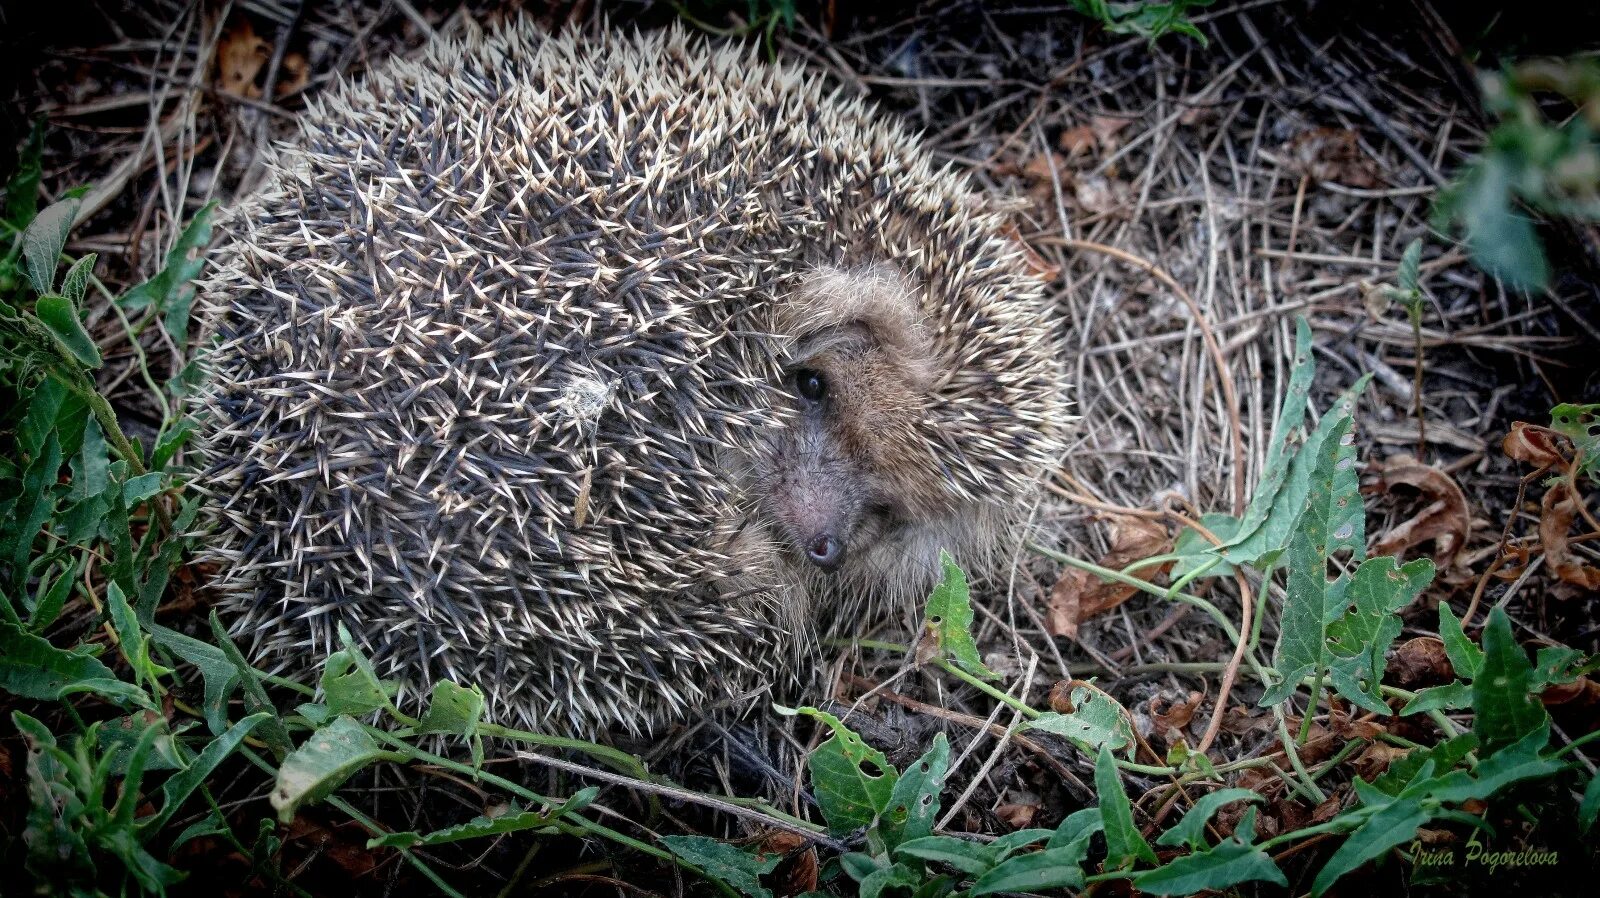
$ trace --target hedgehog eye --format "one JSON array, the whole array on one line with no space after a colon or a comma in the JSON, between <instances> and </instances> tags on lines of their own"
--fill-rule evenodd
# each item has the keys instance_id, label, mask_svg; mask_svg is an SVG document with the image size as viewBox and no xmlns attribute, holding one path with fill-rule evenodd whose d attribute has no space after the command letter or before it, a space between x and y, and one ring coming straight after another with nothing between
<instances>
[{"instance_id":1,"label":"hedgehog eye","mask_svg":"<svg viewBox=\"0 0 1600 898\"><path fill-rule=\"evenodd\" d=\"M795 373L795 385L800 396L809 402L816 403L821 402L827 394L827 382L822 374L812 369L801 369Z\"/></svg>"}]
</instances>

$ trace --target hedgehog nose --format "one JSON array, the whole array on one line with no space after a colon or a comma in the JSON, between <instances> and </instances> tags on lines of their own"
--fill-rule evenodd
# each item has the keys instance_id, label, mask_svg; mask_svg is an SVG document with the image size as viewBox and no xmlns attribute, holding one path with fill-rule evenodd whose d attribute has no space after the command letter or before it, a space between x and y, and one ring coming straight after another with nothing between
<instances>
[{"instance_id":1,"label":"hedgehog nose","mask_svg":"<svg viewBox=\"0 0 1600 898\"><path fill-rule=\"evenodd\" d=\"M806 548L806 557L813 563L824 570L832 572L838 568L844 556L844 547L842 541L830 533L822 532L812 537Z\"/></svg>"}]
</instances>

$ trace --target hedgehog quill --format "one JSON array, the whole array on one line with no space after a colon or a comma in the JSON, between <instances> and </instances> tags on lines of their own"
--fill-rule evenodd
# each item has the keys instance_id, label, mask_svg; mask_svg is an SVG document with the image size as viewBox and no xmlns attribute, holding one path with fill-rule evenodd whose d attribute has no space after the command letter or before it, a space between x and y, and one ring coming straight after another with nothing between
<instances>
[{"instance_id":1,"label":"hedgehog quill","mask_svg":"<svg viewBox=\"0 0 1600 898\"><path fill-rule=\"evenodd\" d=\"M270 151L267 182L233 213L201 297L208 349L202 474L224 615L263 665L298 676L332 648L341 622L412 704L441 678L482 686L496 721L548 731L646 733L758 688L804 681L808 646L922 599L935 581L941 547L972 571L993 570L1012 547L1041 477L1060 456L1068 418L1055 312L997 215L983 212L964 176L938 166L910 133L798 67L761 63L744 49L711 47L676 30L634 36L549 34L525 22L433 43L323 94L305 113L293 138Z\"/></svg>"}]
</instances>

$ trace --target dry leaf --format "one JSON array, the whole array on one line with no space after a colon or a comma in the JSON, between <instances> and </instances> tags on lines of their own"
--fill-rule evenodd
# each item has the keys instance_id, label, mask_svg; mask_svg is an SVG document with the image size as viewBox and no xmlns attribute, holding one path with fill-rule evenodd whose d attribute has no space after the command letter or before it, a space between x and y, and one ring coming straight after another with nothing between
<instances>
[{"instance_id":1,"label":"dry leaf","mask_svg":"<svg viewBox=\"0 0 1600 898\"><path fill-rule=\"evenodd\" d=\"M1466 499L1459 485L1449 475L1437 468L1419 463L1407 454L1393 457L1372 469L1377 475L1374 490L1391 493L1400 485L1418 490L1428 503L1416 515L1394 527L1377 542L1372 551L1372 555L1401 555L1413 547L1430 541L1434 542L1433 560L1440 571L1452 567L1458 553L1465 544L1471 528L1471 521Z\"/></svg>"},{"instance_id":2,"label":"dry leaf","mask_svg":"<svg viewBox=\"0 0 1600 898\"><path fill-rule=\"evenodd\" d=\"M1054 281L1059 277L1061 269L1059 265L1050 262L1040 255L1024 240L1018 227L1014 222L1009 222L1002 232L1021 249L1026 265L1031 272L1040 278L1047 281Z\"/></svg>"},{"instance_id":3,"label":"dry leaf","mask_svg":"<svg viewBox=\"0 0 1600 898\"><path fill-rule=\"evenodd\" d=\"M1420 636L1402 643L1396 650L1394 656L1389 662L1387 670L1393 677L1396 685L1409 689L1448 683L1455 675L1449 660L1442 640L1434 636Z\"/></svg>"},{"instance_id":4,"label":"dry leaf","mask_svg":"<svg viewBox=\"0 0 1600 898\"><path fill-rule=\"evenodd\" d=\"M1167 741L1171 742L1180 737L1183 729L1188 726L1203 701L1203 695L1197 691L1190 691L1185 700L1175 700L1164 692L1151 696L1147 705L1148 712L1160 735Z\"/></svg>"},{"instance_id":5,"label":"dry leaf","mask_svg":"<svg viewBox=\"0 0 1600 898\"><path fill-rule=\"evenodd\" d=\"M1408 754L1408 749L1381 742L1373 742L1353 761L1354 767L1360 776L1370 782L1385 771L1392 763Z\"/></svg>"},{"instance_id":6,"label":"dry leaf","mask_svg":"<svg viewBox=\"0 0 1600 898\"><path fill-rule=\"evenodd\" d=\"M1600 569L1587 564L1572 552L1569 543L1569 530L1578 513L1577 504L1583 498L1572 495L1567 482L1558 482L1547 490L1542 500L1539 533L1547 563L1560 580L1590 591L1600 590Z\"/></svg>"},{"instance_id":7,"label":"dry leaf","mask_svg":"<svg viewBox=\"0 0 1600 898\"><path fill-rule=\"evenodd\" d=\"M1301 133L1282 146L1287 165L1292 171L1317 181L1331 181L1358 188L1376 187L1380 183L1372 163L1361 149L1357 133L1348 129L1316 128Z\"/></svg>"},{"instance_id":8,"label":"dry leaf","mask_svg":"<svg viewBox=\"0 0 1600 898\"><path fill-rule=\"evenodd\" d=\"M999 805L995 809L995 815L1016 830L1024 829L1031 825L1039 809L1039 805L1035 803L1008 803Z\"/></svg>"},{"instance_id":9,"label":"dry leaf","mask_svg":"<svg viewBox=\"0 0 1600 898\"><path fill-rule=\"evenodd\" d=\"M267 41L257 35L249 19L242 18L223 35L216 48L216 87L220 92L255 99L259 98L261 92L255 81L270 57L271 47Z\"/></svg>"},{"instance_id":10,"label":"dry leaf","mask_svg":"<svg viewBox=\"0 0 1600 898\"><path fill-rule=\"evenodd\" d=\"M1551 685L1545 689L1541 695L1541 702L1547 706L1563 705L1578 708L1592 707L1600 702L1600 684L1587 677L1580 677L1571 683Z\"/></svg>"},{"instance_id":11,"label":"dry leaf","mask_svg":"<svg viewBox=\"0 0 1600 898\"><path fill-rule=\"evenodd\" d=\"M1103 581L1098 577L1073 567L1065 570L1052 589L1049 601L1047 625L1052 634L1075 638L1078 626L1088 619L1117 607L1137 592L1138 588L1120 583ZM1111 549L1099 562L1101 567L1120 570L1135 562L1170 552L1171 542L1162 526L1144 518L1117 516L1112 519ZM1135 570L1132 576L1151 582L1171 567L1170 563Z\"/></svg>"},{"instance_id":12,"label":"dry leaf","mask_svg":"<svg viewBox=\"0 0 1600 898\"><path fill-rule=\"evenodd\" d=\"M1530 463L1538 467L1545 467L1553 465L1564 465L1565 459L1559 449L1560 435L1549 428L1518 421L1513 423L1511 431L1502 442L1502 450L1509 458Z\"/></svg>"}]
</instances>

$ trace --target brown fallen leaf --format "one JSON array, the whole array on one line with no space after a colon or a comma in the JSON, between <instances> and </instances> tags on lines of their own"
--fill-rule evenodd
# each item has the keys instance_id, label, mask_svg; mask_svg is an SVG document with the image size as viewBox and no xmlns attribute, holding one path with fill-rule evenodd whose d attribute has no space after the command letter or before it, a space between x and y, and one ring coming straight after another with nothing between
<instances>
[{"instance_id":1,"label":"brown fallen leaf","mask_svg":"<svg viewBox=\"0 0 1600 898\"><path fill-rule=\"evenodd\" d=\"M1025 829L1031 825L1040 807L1038 803L1008 803L999 805L995 809L995 815L1016 830Z\"/></svg>"},{"instance_id":2,"label":"brown fallen leaf","mask_svg":"<svg viewBox=\"0 0 1600 898\"><path fill-rule=\"evenodd\" d=\"M1600 590L1600 569L1585 563L1571 549L1569 543L1569 531L1578 514L1577 503L1583 499L1571 493L1568 483L1563 481L1551 486L1542 499L1539 532L1547 563L1560 580L1590 591Z\"/></svg>"},{"instance_id":3,"label":"brown fallen leaf","mask_svg":"<svg viewBox=\"0 0 1600 898\"><path fill-rule=\"evenodd\" d=\"M1375 555L1400 555L1420 544L1434 542L1432 557L1440 571L1453 566L1470 533L1471 519L1465 495L1454 479L1436 467L1421 464L1409 455L1397 455L1371 468L1376 477L1365 493L1393 493L1398 485L1417 490L1427 504L1413 516L1397 525L1379 539L1371 552Z\"/></svg>"},{"instance_id":4,"label":"brown fallen leaf","mask_svg":"<svg viewBox=\"0 0 1600 898\"><path fill-rule=\"evenodd\" d=\"M1565 460L1560 448L1561 435L1550 428L1519 421L1513 423L1512 429L1502 442L1502 451L1510 458L1543 467L1554 465L1563 465Z\"/></svg>"},{"instance_id":5,"label":"brown fallen leaf","mask_svg":"<svg viewBox=\"0 0 1600 898\"><path fill-rule=\"evenodd\" d=\"M1570 683L1557 684L1547 687L1540 696L1543 704L1547 706L1568 706L1574 708L1588 708L1600 703L1600 684L1587 677L1580 677Z\"/></svg>"},{"instance_id":6,"label":"brown fallen leaf","mask_svg":"<svg viewBox=\"0 0 1600 898\"><path fill-rule=\"evenodd\" d=\"M1190 691L1185 699L1177 699L1164 691L1151 696L1146 707L1157 732L1166 741L1170 743L1181 737L1182 730L1187 727L1202 703L1203 697L1199 691Z\"/></svg>"},{"instance_id":7,"label":"brown fallen leaf","mask_svg":"<svg viewBox=\"0 0 1600 898\"><path fill-rule=\"evenodd\" d=\"M1139 588L1120 583L1104 581L1097 576L1075 568L1065 570L1052 589L1048 602L1047 626L1052 634L1076 639L1078 626L1088 619L1113 609L1133 596ZM1100 567L1120 570L1135 562L1170 552L1171 541L1163 527L1148 519L1126 516L1112 516L1111 549L1099 562ZM1151 583L1172 566L1168 563L1135 570L1131 575Z\"/></svg>"},{"instance_id":8,"label":"brown fallen leaf","mask_svg":"<svg viewBox=\"0 0 1600 898\"><path fill-rule=\"evenodd\" d=\"M266 40L257 35L249 19L240 17L219 40L215 53L216 69L215 82L217 89L224 93L255 99L260 98L261 89L255 82L259 74L270 58L271 46Z\"/></svg>"},{"instance_id":9,"label":"brown fallen leaf","mask_svg":"<svg viewBox=\"0 0 1600 898\"><path fill-rule=\"evenodd\" d=\"M1409 689L1448 683L1455 676L1442 640L1434 636L1419 636L1403 643L1397 648L1387 667L1396 685Z\"/></svg>"},{"instance_id":10,"label":"brown fallen leaf","mask_svg":"<svg viewBox=\"0 0 1600 898\"><path fill-rule=\"evenodd\" d=\"M1380 183L1372 162L1361 149L1358 135L1352 129L1314 128L1300 133L1283 145L1282 149L1287 165L1292 171L1317 181L1329 181L1359 188L1377 187Z\"/></svg>"},{"instance_id":11,"label":"brown fallen leaf","mask_svg":"<svg viewBox=\"0 0 1600 898\"><path fill-rule=\"evenodd\" d=\"M1013 222L1008 222L1003 230L1004 235L1021 249L1027 268L1034 274L1045 281L1054 281L1059 277L1061 269L1059 265L1050 262L1043 257L1022 237L1019 227Z\"/></svg>"},{"instance_id":12,"label":"brown fallen leaf","mask_svg":"<svg viewBox=\"0 0 1600 898\"><path fill-rule=\"evenodd\" d=\"M1353 762L1354 769L1361 777L1369 782L1387 770L1392 763L1409 753L1408 749L1382 742L1373 742L1365 748Z\"/></svg>"}]
</instances>

